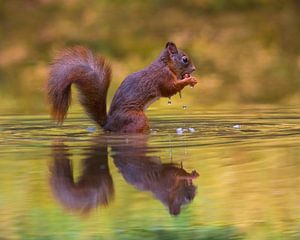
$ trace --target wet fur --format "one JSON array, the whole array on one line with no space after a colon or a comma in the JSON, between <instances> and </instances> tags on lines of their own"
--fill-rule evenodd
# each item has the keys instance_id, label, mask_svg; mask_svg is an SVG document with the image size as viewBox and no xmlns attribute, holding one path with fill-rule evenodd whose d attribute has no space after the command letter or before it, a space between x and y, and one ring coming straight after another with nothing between
<instances>
[{"instance_id":1,"label":"wet fur","mask_svg":"<svg viewBox=\"0 0 300 240\"><path fill-rule=\"evenodd\" d=\"M52 115L58 122L62 122L66 116L71 100L71 85L75 84L79 90L80 94L80 100L86 111L103 129L108 131L129 133L134 132L147 132L149 129L148 119L144 112L149 105L161 97L170 97L183 89L186 85L195 85L197 82L193 77L183 78L184 73L189 73L194 72L195 68L191 61L187 64L181 63L181 58L186 54L178 49L174 43L169 42L158 58L144 69L130 75L123 81L114 96L108 114L106 114L106 97L108 88L110 84L111 68L103 58L94 56L90 50L82 47L77 47L63 51L56 59L50 71L50 77L48 83L48 96L52 111Z\"/></svg>"}]
</instances>

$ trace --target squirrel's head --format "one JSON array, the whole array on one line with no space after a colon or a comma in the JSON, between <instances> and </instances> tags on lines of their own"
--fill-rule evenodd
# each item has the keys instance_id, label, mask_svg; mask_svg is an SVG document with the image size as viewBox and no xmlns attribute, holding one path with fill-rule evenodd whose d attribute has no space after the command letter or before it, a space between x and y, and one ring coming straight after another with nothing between
<instances>
[{"instance_id":1,"label":"squirrel's head","mask_svg":"<svg viewBox=\"0 0 300 240\"><path fill-rule=\"evenodd\" d=\"M167 63L171 71L180 79L182 79L190 76L191 73L196 69L188 55L182 51L177 49L175 43L171 42L167 42L165 51L168 56L167 61Z\"/></svg>"}]
</instances>

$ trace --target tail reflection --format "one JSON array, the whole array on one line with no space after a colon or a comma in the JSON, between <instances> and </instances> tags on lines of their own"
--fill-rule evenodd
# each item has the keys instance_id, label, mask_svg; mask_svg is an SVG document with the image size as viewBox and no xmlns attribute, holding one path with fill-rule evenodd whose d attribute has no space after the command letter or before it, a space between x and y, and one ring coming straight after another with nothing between
<instances>
[{"instance_id":1,"label":"tail reflection","mask_svg":"<svg viewBox=\"0 0 300 240\"><path fill-rule=\"evenodd\" d=\"M151 151L147 144L147 136L126 136L122 137L118 136L106 136L98 139L93 139L93 144L85 153L86 157L81 161L82 165L82 170L79 179L75 182L70 156L68 149L62 142L58 142L53 145L52 152L53 161L50 167L50 185L53 193L58 202L68 210L74 212L82 214L89 213L92 209L102 205L108 205L114 194L114 187L112 177L109 172L108 159L108 145L112 150L112 156L115 164L126 181L141 191L149 191L168 208L171 215L178 215L181 211L181 206L190 203L194 198L196 194L196 187L192 181L200 175L194 170L189 174L181 165L177 165L172 163L162 163L158 156L150 156L156 153Z\"/></svg>"},{"instance_id":2,"label":"tail reflection","mask_svg":"<svg viewBox=\"0 0 300 240\"><path fill-rule=\"evenodd\" d=\"M114 195L114 188L112 178L109 171L108 164L107 147L95 146L90 148L86 153L86 157L82 161L82 173L77 182L75 182L72 165L68 151L68 149L61 141L52 146L53 148L52 154L53 158L53 162L50 168L50 183L52 191L57 200L68 210L84 214L89 213L91 209L101 205L107 205L109 201Z\"/></svg>"},{"instance_id":3,"label":"tail reflection","mask_svg":"<svg viewBox=\"0 0 300 240\"><path fill-rule=\"evenodd\" d=\"M171 215L176 215L180 214L182 204L183 205L189 203L194 199L196 192L196 186L193 185L192 180L200 175L195 170L190 173L183 169L182 165L179 166L171 163L161 163L160 158L155 156L147 156L149 149L147 146L147 139L142 137L135 139L129 139L128 144L119 146L112 147L114 162L126 181L134 186L138 189L144 191L151 191L155 198L159 199L163 204L167 206Z\"/></svg>"}]
</instances>

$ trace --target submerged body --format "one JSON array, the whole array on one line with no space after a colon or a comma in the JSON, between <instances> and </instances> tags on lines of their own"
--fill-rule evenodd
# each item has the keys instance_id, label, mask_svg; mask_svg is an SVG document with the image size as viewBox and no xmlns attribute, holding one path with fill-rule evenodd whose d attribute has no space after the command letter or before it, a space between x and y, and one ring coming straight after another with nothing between
<instances>
[{"instance_id":1,"label":"submerged body","mask_svg":"<svg viewBox=\"0 0 300 240\"><path fill-rule=\"evenodd\" d=\"M67 112L71 97L71 86L73 82L78 87L80 94L80 100L90 117L98 123L104 130L116 132L147 132L149 129L148 119L144 111L149 105L161 97L169 97L175 94L188 85L194 86L197 82L190 74L196 69L185 53L177 49L175 44L169 42L158 58L146 68L130 75L123 81L114 96L108 114L106 114L106 98L107 92L110 82L111 69L103 58L94 56L88 49L79 47L68 50L62 53L55 61L50 72L50 78L48 82L48 95L52 109L52 114L59 122L63 122Z\"/></svg>"}]
</instances>

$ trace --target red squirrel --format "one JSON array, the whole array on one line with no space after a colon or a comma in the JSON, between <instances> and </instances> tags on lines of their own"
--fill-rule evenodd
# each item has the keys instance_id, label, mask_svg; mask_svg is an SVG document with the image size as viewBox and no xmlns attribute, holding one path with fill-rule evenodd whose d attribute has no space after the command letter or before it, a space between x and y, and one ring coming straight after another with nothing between
<instances>
[{"instance_id":1,"label":"red squirrel","mask_svg":"<svg viewBox=\"0 0 300 240\"><path fill-rule=\"evenodd\" d=\"M161 97L170 97L183 89L187 85L194 86L197 82L195 78L190 75L196 69L189 57L183 51L179 50L173 42L168 42L158 58L147 67L126 77L119 87L113 98L108 114L106 112L106 98L111 79L111 70L110 66L104 58L100 56L95 56L89 49L79 46L64 50L57 56L50 70L50 76L48 82L48 97L51 107L52 116L60 123L64 122L71 99L71 85L75 84L79 91L80 95L80 101L89 116L105 130L107 131L129 133L143 133L149 131L149 125L147 117L144 112L149 105Z\"/></svg>"}]
</instances>

